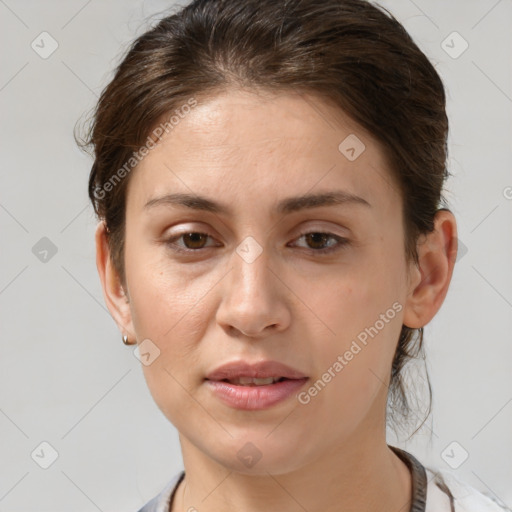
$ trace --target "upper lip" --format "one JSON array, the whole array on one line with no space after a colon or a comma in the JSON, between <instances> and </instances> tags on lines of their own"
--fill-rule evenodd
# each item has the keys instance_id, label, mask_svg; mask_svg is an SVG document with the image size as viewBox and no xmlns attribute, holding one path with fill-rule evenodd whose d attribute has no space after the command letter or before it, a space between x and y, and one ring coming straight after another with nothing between
<instances>
[{"instance_id":1,"label":"upper lip","mask_svg":"<svg viewBox=\"0 0 512 512\"><path fill-rule=\"evenodd\" d=\"M284 377L290 379L301 379L307 376L298 370L277 361L266 360L266 361L251 363L244 361L237 361L226 363L218 367L205 377L209 380L215 380L232 379L240 377L263 378L273 377L276 378Z\"/></svg>"}]
</instances>

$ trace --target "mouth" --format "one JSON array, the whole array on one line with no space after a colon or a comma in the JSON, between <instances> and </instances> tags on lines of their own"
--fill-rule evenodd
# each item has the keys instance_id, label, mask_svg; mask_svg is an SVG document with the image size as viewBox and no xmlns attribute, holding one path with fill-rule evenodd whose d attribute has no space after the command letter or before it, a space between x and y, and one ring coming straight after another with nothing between
<instances>
[{"instance_id":1,"label":"mouth","mask_svg":"<svg viewBox=\"0 0 512 512\"><path fill-rule=\"evenodd\" d=\"M237 377L229 379L222 379L216 382L225 382L233 385L242 386L266 386L285 381L290 380L298 380L296 379L290 379L286 377L278 377L258 378L239 376L241 377ZM210 380L209 378L205 380Z\"/></svg>"},{"instance_id":2,"label":"mouth","mask_svg":"<svg viewBox=\"0 0 512 512\"><path fill-rule=\"evenodd\" d=\"M241 376L235 378L215 380L205 379L204 383L213 395L223 403L231 408L248 411L255 411L269 409L283 403L287 402L297 395L309 379L308 377L298 378L274 377L258 378Z\"/></svg>"},{"instance_id":3,"label":"mouth","mask_svg":"<svg viewBox=\"0 0 512 512\"><path fill-rule=\"evenodd\" d=\"M251 362L240 360L225 363L206 375L206 380L225 381L240 385L267 385L282 379L301 379L306 377L305 374L294 368L277 361L265 360L257 362Z\"/></svg>"},{"instance_id":4,"label":"mouth","mask_svg":"<svg viewBox=\"0 0 512 512\"><path fill-rule=\"evenodd\" d=\"M237 360L226 363L209 373L203 381L214 396L232 408L253 411L267 409L289 400L296 395L309 379L304 373L292 367L276 361L266 360L255 362Z\"/></svg>"}]
</instances>

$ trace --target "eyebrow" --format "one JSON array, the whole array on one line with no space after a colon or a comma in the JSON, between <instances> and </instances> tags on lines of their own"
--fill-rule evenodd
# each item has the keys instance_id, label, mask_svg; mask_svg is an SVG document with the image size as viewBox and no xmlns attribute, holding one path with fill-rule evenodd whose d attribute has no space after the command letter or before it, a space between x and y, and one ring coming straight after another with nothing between
<instances>
[{"instance_id":1,"label":"eyebrow","mask_svg":"<svg viewBox=\"0 0 512 512\"><path fill-rule=\"evenodd\" d=\"M325 206L352 205L363 205L371 208L371 205L363 198L348 192L340 190L336 190L322 193L310 194L294 197L290 197L280 201L273 209L276 214L287 214L306 209L310 209ZM205 211L222 214L232 215L232 210L228 205L218 202L203 196L186 193L174 193L150 199L145 205L144 209L150 209L157 206L167 205L172 206L181 206L192 209Z\"/></svg>"}]
</instances>

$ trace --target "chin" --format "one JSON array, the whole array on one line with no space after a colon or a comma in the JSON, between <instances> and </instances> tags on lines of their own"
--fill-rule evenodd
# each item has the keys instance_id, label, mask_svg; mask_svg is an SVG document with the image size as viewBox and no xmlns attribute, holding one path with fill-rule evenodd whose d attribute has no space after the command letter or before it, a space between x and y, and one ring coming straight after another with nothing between
<instances>
[{"instance_id":1,"label":"chin","mask_svg":"<svg viewBox=\"0 0 512 512\"><path fill-rule=\"evenodd\" d=\"M244 475L261 476L276 475L289 473L301 467L306 463L304 450L296 448L301 445L290 435L281 437L276 435L274 439L264 438L269 432L268 428L262 436L246 435L237 439L230 438L221 448L218 444L212 451L210 446L210 457L230 471Z\"/></svg>"}]
</instances>

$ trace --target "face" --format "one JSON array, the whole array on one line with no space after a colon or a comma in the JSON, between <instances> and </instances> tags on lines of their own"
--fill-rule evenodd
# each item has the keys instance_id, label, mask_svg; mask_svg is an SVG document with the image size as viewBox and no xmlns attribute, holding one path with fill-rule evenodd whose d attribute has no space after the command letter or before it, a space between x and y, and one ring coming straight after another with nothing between
<instances>
[{"instance_id":1,"label":"face","mask_svg":"<svg viewBox=\"0 0 512 512\"><path fill-rule=\"evenodd\" d=\"M231 91L195 105L133 171L127 192L125 263L130 326L138 341L151 349L151 363L142 367L154 401L187 442L207 457L235 471L280 473L298 468L356 440L371 442L384 436L384 412L391 365L404 316L409 286L409 268L405 259L401 198L379 145L366 131L316 97L288 94L262 96L251 92ZM236 403L228 401L206 377L224 363L245 361L251 363L272 360L286 365L306 376L274 403L270 384L257 400L255 388L228 392L239 397ZM261 460L251 468L241 462L240 449L262 454ZM208 200L180 201L176 194L188 194Z\"/></svg>"}]
</instances>

